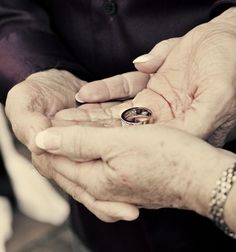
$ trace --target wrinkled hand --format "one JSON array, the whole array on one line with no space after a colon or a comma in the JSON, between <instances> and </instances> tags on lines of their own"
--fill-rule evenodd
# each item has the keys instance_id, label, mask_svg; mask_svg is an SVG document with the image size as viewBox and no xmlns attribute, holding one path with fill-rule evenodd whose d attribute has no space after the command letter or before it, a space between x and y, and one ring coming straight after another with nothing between
<instances>
[{"instance_id":1,"label":"wrinkled hand","mask_svg":"<svg viewBox=\"0 0 236 252\"><path fill-rule=\"evenodd\" d=\"M8 117L11 121L14 132L21 142L25 144L32 152L32 161L37 158L42 161L37 163L37 170L46 177L50 177L51 169L51 165L53 168L53 163L42 150L35 145L35 137L37 133L55 124L54 117L55 113L66 108L76 107L75 95L85 82L77 78L68 72L56 70L48 70L50 71L41 72L33 74L24 81L16 86L9 92L6 104L6 110ZM131 97L146 86L149 79L149 75L137 72L124 75L120 75L119 78L133 80L137 84L133 90L129 89L129 96ZM128 209L128 215L130 208L132 213L136 216L137 212L136 208L129 206ZM114 209L118 208L122 209L123 204L117 203L113 203ZM100 210L100 204L95 204L98 215ZM107 213L106 220L109 221L109 217ZM101 104L102 108L108 104ZM107 204L101 206L105 209ZM127 221L130 217L126 215ZM109 103L109 105L113 105L115 103ZM132 85L128 82L127 85ZM113 213L113 220L115 214ZM116 214L120 217L119 213ZM127 208L125 204L126 212Z\"/></svg>"},{"instance_id":2,"label":"wrinkled hand","mask_svg":"<svg viewBox=\"0 0 236 252\"><path fill-rule=\"evenodd\" d=\"M6 113L12 125L15 134L19 140L29 148L32 152L41 152L35 145L35 135L39 132L51 126L51 119L56 113L62 109L74 107L76 104L74 99L75 93L79 91L84 82L74 76L67 71L49 70L44 72L40 72L30 75L27 79L13 87L9 92L6 103Z\"/></svg>"},{"instance_id":3,"label":"wrinkled hand","mask_svg":"<svg viewBox=\"0 0 236 252\"><path fill-rule=\"evenodd\" d=\"M68 108L75 108L76 106L75 95L86 82L79 79L67 71L51 70L48 71L35 73L30 76L24 81L12 88L8 94L6 105L6 113L12 125L15 134L19 140L29 148L32 152L40 153L39 149L35 146L34 140L37 133L51 126L55 114L59 111ZM129 79L135 82L136 86L131 90L131 87L129 90L129 96L132 97L146 86L149 79L149 75L137 72L135 73L130 73L126 75L119 75L121 80ZM129 84L132 88L133 83L127 83L127 87ZM109 106L114 105L114 103L109 103Z\"/></svg>"},{"instance_id":4,"label":"wrinkled hand","mask_svg":"<svg viewBox=\"0 0 236 252\"><path fill-rule=\"evenodd\" d=\"M194 210L204 215L208 214L208 204L212 189L221 172L235 161L235 157L224 153L199 139L178 130L156 125L146 125L137 127L110 128L106 129L83 126L54 127L38 134L36 141L39 147L50 153L47 158L52 161L52 178L66 191L102 219L106 221L102 212L116 213L114 220L123 219L122 215L127 216L131 219L138 216L134 209L128 208L128 204L121 206L117 205L115 209L110 207L109 202L124 202L136 206L148 208L171 207L186 208ZM94 207L100 205L100 212L94 211ZM39 156L35 161L35 165L41 161ZM83 159L92 160L85 162L78 162ZM112 222L112 218L107 219Z\"/></svg>"},{"instance_id":5,"label":"wrinkled hand","mask_svg":"<svg viewBox=\"0 0 236 252\"><path fill-rule=\"evenodd\" d=\"M156 121L182 129L199 137L206 139L218 146L222 145L229 131L234 127L236 119L236 82L235 78L236 56L235 50L236 40L236 8L231 8L210 22L198 26L182 37L160 42L149 54L136 59L134 62L138 70L146 73L153 73L152 77L148 83L148 87L138 94L133 100L121 105L110 108L90 110L96 106L87 104L80 108L91 109L84 111L62 111L57 115L59 119L84 118L84 120L91 118L95 121L99 119L118 118L124 109L134 106L144 106L150 108L154 113ZM117 86L124 86L123 81L111 78L104 82L95 82L91 85L85 85L76 96L85 102L96 102L105 101L115 97L123 97L127 95Z\"/></svg>"}]
</instances>

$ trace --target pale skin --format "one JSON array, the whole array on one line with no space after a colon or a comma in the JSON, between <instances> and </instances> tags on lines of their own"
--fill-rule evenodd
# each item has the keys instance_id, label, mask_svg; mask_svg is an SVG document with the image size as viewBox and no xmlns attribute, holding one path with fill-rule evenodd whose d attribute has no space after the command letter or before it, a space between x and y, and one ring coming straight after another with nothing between
<instances>
[{"instance_id":1,"label":"pale skin","mask_svg":"<svg viewBox=\"0 0 236 252\"><path fill-rule=\"evenodd\" d=\"M137 218L139 207L149 208L172 207L191 209L205 216L209 216L209 203L212 191L217 181L222 175L223 171L232 166L236 161L236 156L232 153L214 147L200 139L177 129L156 125L144 125L144 126L113 128L100 128L84 126L53 127L37 135L36 142L39 147L47 151L47 155L34 157L34 163L36 167L41 166L42 159L46 158L50 161L50 165L44 167L45 170L51 170L50 178L55 180L63 189L84 205L102 220L107 221L115 221L120 219L129 220ZM236 185L229 195L225 209L225 218L232 229L236 231L235 207ZM109 202L117 202L116 213L110 207ZM80 162L85 159L88 162Z\"/></svg>"},{"instance_id":2,"label":"pale skin","mask_svg":"<svg viewBox=\"0 0 236 252\"><path fill-rule=\"evenodd\" d=\"M152 75L146 89L138 93L134 99L120 105L104 109L100 109L94 104L87 104L80 107L87 110L71 110L61 111L57 116L58 119L74 120L85 121L91 118L95 121L103 119L115 118L119 118L121 113L127 108L135 106L143 106L151 109L157 122L179 128L201 138L205 139L217 146L222 146L229 131L235 126L236 120L236 81L235 77L236 59L236 53L235 49L236 41L236 8L232 8L210 22L196 27L181 38L176 38L164 41L156 45L150 53L138 58L134 61L135 65L138 70ZM82 87L77 96L81 100L88 103L101 102L116 98L127 97L127 90L135 88L136 83L130 79L128 86L121 78L113 77L102 81L98 81ZM122 89L117 87L127 87Z\"/></svg>"},{"instance_id":3,"label":"pale skin","mask_svg":"<svg viewBox=\"0 0 236 252\"><path fill-rule=\"evenodd\" d=\"M76 107L75 95L86 82L79 79L67 71L53 70L36 73L30 76L24 81L20 83L9 91L6 103L6 113L12 125L13 130L16 136L21 142L27 146L32 153L32 159L38 155L42 158L45 156L43 150L39 148L35 143L35 138L37 133L52 126L53 122L55 123L54 117L57 112L63 109ZM133 90L130 89L129 97L132 97L146 86L149 79L149 75L138 72L133 72L118 76L121 79L134 80L137 84ZM116 203L104 203L97 211L103 212L107 205L113 210L112 216L117 214L115 209L119 208L126 212L127 210L127 204ZM43 159L40 168L38 166L38 171L46 177L50 177L51 169L45 170L44 167L48 167L50 163L50 159ZM111 106L118 103L110 102L111 103L99 105L102 107ZM135 207L129 206L128 207L132 211Z\"/></svg>"},{"instance_id":4,"label":"pale skin","mask_svg":"<svg viewBox=\"0 0 236 252\"><path fill-rule=\"evenodd\" d=\"M30 75L27 79L13 87L9 92L6 102L6 113L12 125L16 137L34 153L39 153L43 152L35 145L35 137L37 133L47 128L52 126L52 120L57 112L67 108L75 108L76 106L75 95L86 82L76 77L72 74L66 71L54 69L37 73ZM131 79L137 83L136 87L131 91L130 96L132 97L146 86L149 79L149 75L139 72L132 72L125 75L120 75L120 79L126 78ZM112 102L108 105L110 106L116 104Z\"/></svg>"},{"instance_id":5,"label":"pale skin","mask_svg":"<svg viewBox=\"0 0 236 252\"><path fill-rule=\"evenodd\" d=\"M150 108L159 122L179 128L204 139L210 138L220 146L224 140L226 134L235 123L236 90L235 85L235 73L236 59L234 50L236 41L235 24L236 13L235 8L232 8L210 22L197 27L181 38L177 38L160 43L151 51L152 59L148 61L136 63L138 70L143 72L126 73L120 76L92 83L88 86L82 86L83 82L71 75L69 79L60 82L59 88L49 78L53 73L54 79L61 75L61 71L52 70L47 72L34 74L24 82L16 86L10 93L7 100L7 112L17 137L35 153L43 153L35 144L35 137L38 132L52 126L50 119L60 110L75 107L74 96L80 89L79 96L84 102L102 102L112 99L126 97L132 97L138 93L134 100L122 104L117 107L112 106L107 109L90 109L101 105L87 104L80 107L85 109L77 110L62 111L56 115L57 119L61 119L81 121L88 121L91 117L93 121L104 119L118 118L121 112L129 106L144 106ZM60 174L55 170L51 168L57 165L48 153L37 157L34 153L33 158L37 164L38 170L46 176L51 177L51 173ZM88 207L93 212L97 211L96 215L114 221L114 214L118 220L124 214L114 213L106 213L103 204L100 209L95 205ZM133 219L138 210L133 205L119 205L123 210L129 208L130 215L125 219ZM63 162L71 162L65 158ZM150 73L154 74L150 80ZM148 84L147 89L141 91ZM41 92L42 88L48 92ZM221 132L220 137L216 132ZM118 90L118 86L124 88ZM215 137L211 136L215 131Z\"/></svg>"}]
</instances>

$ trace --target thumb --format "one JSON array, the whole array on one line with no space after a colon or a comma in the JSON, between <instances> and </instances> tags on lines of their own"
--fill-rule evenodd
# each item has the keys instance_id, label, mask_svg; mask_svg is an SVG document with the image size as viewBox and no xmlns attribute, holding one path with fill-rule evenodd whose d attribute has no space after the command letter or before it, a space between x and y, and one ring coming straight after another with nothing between
<instances>
[{"instance_id":1,"label":"thumb","mask_svg":"<svg viewBox=\"0 0 236 252\"><path fill-rule=\"evenodd\" d=\"M140 71L140 72L147 73L149 74L154 73L159 69L166 59L171 51L176 45L180 40L180 38L172 38L170 39L161 41L147 54L142 55L136 58L133 62L135 65L136 69Z\"/></svg>"},{"instance_id":2,"label":"thumb","mask_svg":"<svg viewBox=\"0 0 236 252\"><path fill-rule=\"evenodd\" d=\"M104 153L109 153L109 147L113 141L114 135L113 131L111 131L115 129L109 128L86 127L84 126L70 126L66 127L53 127L39 133L36 137L35 141L37 146L42 149L47 151L47 152L55 154L66 157L72 160L76 160L78 161L85 160L100 159Z\"/></svg>"},{"instance_id":3,"label":"thumb","mask_svg":"<svg viewBox=\"0 0 236 252\"><path fill-rule=\"evenodd\" d=\"M149 75L145 74L136 71L134 72L130 72L118 75L108 78L92 82L83 86L75 96L76 100L81 103L87 102L91 103L98 102L103 102L111 100L122 99L124 100L133 97L142 90L146 87L149 80Z\"/></svg>"}]
</instances>

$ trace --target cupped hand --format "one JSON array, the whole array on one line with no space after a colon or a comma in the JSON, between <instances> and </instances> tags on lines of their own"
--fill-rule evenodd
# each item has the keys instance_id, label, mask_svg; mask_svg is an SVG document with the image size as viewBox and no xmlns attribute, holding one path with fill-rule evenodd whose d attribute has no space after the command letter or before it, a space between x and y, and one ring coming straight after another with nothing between
<instances>
[{"instance_id":1,"label":"cupped hand","mask_svg":"<svg viewBox=\"0 0 236 252\"><path fill-rule=\"evenodd\" d=\"M236 118L236 83L235 78L236 56L234 48L236 43L236 27L235 23L236 17L236 8L231 8L222 14L209 22L198 26L180 38L176 38L161 42L148 54L138 58L134 61L135 65L138 70L153 75L150 80L146 89L139 93L133 100L118 106L101 110L100 109L90 110L95 106L87 104L80 108L91 109L86 111L62 111L57 117L70 119L70 115L76 120L76 113L85 114L83 119L91 119L119 118L124 109L134 106L142 106L150 108L154 113L156 121L182 129L199 137L206 139L218 146L222 145L229 131L235 126ZM108 94L112 93L112 97L125 97L119 88L113 88L124 85L122 79L114 84L114 79L110 78L105 82L96 82L91 85L82 87L77 96L79 99L89 103L109 100L111 96Z\"/></svg>"},{"instance_id":2,"label":"cupped hand","mask_svg":"<svg viewBox=\"0 0 236 252\"><path fill-rule=\"evenodd\" d=\"M9 93L6 104L6 111L12 125L15 134L23 144L24 144L32 151L32 160L36 165L38 171L46 177L51 177L51 167L53 167L53 160L45 153L35 145L35 137L38 132L50 127L55 123L54 114L63 109L68 108L76 107L75 95L85 82L77 78L67 71L49 70L50 71L41 72L33 74L24 81L15 86ZM127 79L130 75L137 85L133 90L129 90L128 95L131 97L137 92L145 87L149 79L149 75L137 72L128 74ZM101 206L95 201L91 201L90 206L96 209L97 214L101 217L101 207L103 208L106 214L101 218L106 218L106 222L111 219L110 215L106 211L108 204L102 204ZM135 207L125 205L126 213L130 209L132 216L127 216L123 217L128 221L131 217L136 218L138 212ZM113 203L114 208L112 220L116 219L114 211L120 216L119 211L122 211L123 204ZM100 104L101 107L107 106L107 104ZM109 104L111 105L117 104L113 102ZM59 121L64 125L65 122Z\"/></svg>"},{"instance_id":3,"label":"cupped hand","mask_svg":"<svg viewBox=\"0 0 236 252\"><path fill-rule=\"evenodd\" d=\"M98 128L83 126L53 127L37 135L36 142L39 147L47 151L49 159L53 161L52 176L62 188L93 212L100 218L104 219L104 211L115 215L115 220L135 217L136 212L131 206L150 208L169 207L186 208L194 210L204 215L208 213L208 204L215 182L225 168L230 166L235 160L235 155L228 155L228 153L222 152L201 140L179 130L157 125L144 125L138 127ZM127 205L114 206L112 202L122 202ZM94 202L100 205L101 212L97 212ZM92 160L85 162L79 162L83 159Z\"/></svg>"},{"instance_id":4,"label":"cupped hand","mask_svg":"<svg viewBox=\"0 0 236 252\"><path fill-rule=\"evenodd\" d=\"M148 88L143 88L141 91L137 92L135 98L124 101L114 105L114 102L102 102L106 100L110 101L110 97L120 98L127 97L131 98L131 96L127 96L127 92L123 92L124 88L118 88L127 85L127 79L129 79L129 86L133 85L132 89L136 88L136 82L128 78L124 79L119 78L119 76L115 76L109 78L91 83L84 88L83 89L84 97L87 95L89 103L81 104L79 108L62 110L57 113L54 118L53 125L56 126L79 124L83 124L109 127L116 126L120 126L120 115L125 110L132 107L147 107L153 112L153 122L168 122L173 119L173 114L172 109L168 101L153 90ZM186 103L191 103L191 98L186 96ZM180 111L177 113L182 113L181 108L175 108ZM123 75L128 76L132 73L127 73ZM94 103L91 103L93 99ZM81 100L80 98L76 100Z\"/></svg>"},{"instance_id":5,"label":"cupped hand","mask_svg":"<svg viewBox=\"0 0 236 252\"><path fill-rule=\"evenodd\" d=\"M84 163L82 163L68 159L67 157L59 156L48 153L44 153L40 155L32 153L32 161L34 166L38 171L41 175L49 179L53 180L67 193L77 201L81 203L89 210L100 219L106 222L114 222L120 220L132 221L138 217L139 213L138 207L131 204L115 201L110 200L108 201L104 200L100 200L96 198L88 191L82 186L79 183L75 183L62 173L57 171L57 169L59 166L63 169L72 171L73 168L74 176L77 176L77 169L83 166ZM92 161L87 163L88 167L94 168ZM93 180L92 176L90 180Z\"/></svg>"},{"instance_id":6,"label":"cupped hand","mask_svg":"<svg viewBox=\"0 0 236 252\"><path fill-rule=\"evenodd\" d=\"M75 107L76 103L74 99L75 93L79 91L84 82L66 71L54 70L47 70L49 71L40 72L30 75L27 79L13 87L9 92L6 103L6 113L12 125L13 130L18 139L29 148L32 152L41 152L35 145L34 139L37 133L51 126L51 119L56 113L62 109Z\"/></svg>"},{"instance_id":7,"label":"cupped hand","mask_svg":"<svg viewBox=\"0 0 236 252\"><path fill-rule=\"evenodd\" d=\"M86 82L79 79L67 71L57 70L47 70L49 71L40 72L33 74L24 81L18 84L9 91L6 103L6 113L12 125L15 134L19 140L29 148L32 152L40 153L40 150L35 145L34 139L37 132L41 131L51 126L55 114L59 111L68 108L75 108L76 106L75 95ZM127 89L126 95L132 97L146 86L149 79L149 75L139 72L134 73L130 73L124 76L120 74L120 79L127 79L129 81L134 81L136 85L128 81L126 87ZM110 106L115 104L110 102Z\"/></svg>"}]
</instances>

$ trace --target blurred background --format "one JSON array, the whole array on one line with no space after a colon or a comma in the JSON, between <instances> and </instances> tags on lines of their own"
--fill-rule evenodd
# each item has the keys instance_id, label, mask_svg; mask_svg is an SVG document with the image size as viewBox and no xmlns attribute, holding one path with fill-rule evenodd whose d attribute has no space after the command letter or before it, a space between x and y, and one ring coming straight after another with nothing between
<instances>
[{"instance_id":1,"label":"blurred background","mask_svg":"<svg viewBox=\"0 0 236 252\"><path fill-rule=\"evenodd\" d=\"M55 185L45 179L35 171L30 162L30 153L21 143L16 140L11 131L1 105L0 122L0 252L50 252L54 251L61 252L67 252L74 251L73 247L74 239L68 219L69 211L69 206L67 202L66 195Z\"/></svg>"}]
</instances>

